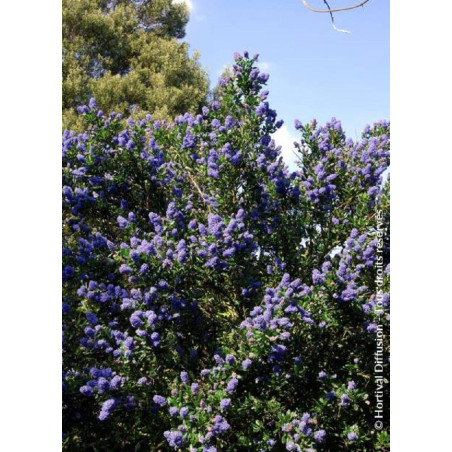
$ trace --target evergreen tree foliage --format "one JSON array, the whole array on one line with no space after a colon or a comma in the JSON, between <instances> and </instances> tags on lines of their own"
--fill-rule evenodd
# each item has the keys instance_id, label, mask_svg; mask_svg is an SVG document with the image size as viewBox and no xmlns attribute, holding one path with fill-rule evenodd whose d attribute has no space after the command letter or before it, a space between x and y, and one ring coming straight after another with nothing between
<instances>
[{"instance_id":1,"label":"evergreen tree foliage","mask_svg":"<svg viewBox=\"0 0 452 452\"><path fill-rule=\"evenodd\" d=\"M186 111L194 112L204 103L208 87L207 76L199 64L197 52L191 58L187 43L181 42L188 19L187 5L166 0L111 0L63 0L63 125L68 128L79 128L75 108L94 96L100 108L106 111L114 110L122 114L129 110L135 114L141 111L152 112L156 117L167 118Z\"/></svg>"}]
</instances>

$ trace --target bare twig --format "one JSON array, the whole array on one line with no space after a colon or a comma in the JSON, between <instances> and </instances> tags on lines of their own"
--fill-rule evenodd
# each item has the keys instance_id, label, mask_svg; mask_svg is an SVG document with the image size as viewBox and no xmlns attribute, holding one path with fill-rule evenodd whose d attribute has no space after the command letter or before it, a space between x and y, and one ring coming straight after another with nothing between
<instances>
[{"instance_id":1,"label":"bare twig","mask_svg":"<svg viewBox=\"0 0 452 452\"><path fill-rule=\"evenodd\" d=\"M334 20L334 17L331 9L327 1L328 0L323 0L323 1L329 9L332 25L333 27L336 31L346 33L350 33L350 31L336 27Z\"/></svg>"},{"instance_id":2,"label":"bare twig","mask_svg":"<svg viewBox=\"0 0 452 452\"><path fill-rule=\"evenodd\" d=\"M302 0L302 2L306 8L314 12L319 13L331 13L348 10L355 9L362 6L368 2L369 0L362 1L361 3L351 6L339 8L332 9L327 5L329 9L322 10L311 7L306 0Z\"/></svg>"},{"instance_id":3,"label":"bare twig","mask_svg":"<svg viewBox=\"0 0 452 452\"><path fill-rule=\"evenodd\" d=\"M334 19L333 12L345 11L348 10L355 9L362 6L370 0L365 0L358 4L351 6L339 8L332 9L328 4L327 0L323 0L323 2L327 7L328 9L321 10L312 7L308 4L306 0L302 0L304 6L308 9L314 12L319 13L329 13L331 18L332 26L336 31L346 33L350 33L350 31L336 27Z\"/></svg>"}]
</instances>

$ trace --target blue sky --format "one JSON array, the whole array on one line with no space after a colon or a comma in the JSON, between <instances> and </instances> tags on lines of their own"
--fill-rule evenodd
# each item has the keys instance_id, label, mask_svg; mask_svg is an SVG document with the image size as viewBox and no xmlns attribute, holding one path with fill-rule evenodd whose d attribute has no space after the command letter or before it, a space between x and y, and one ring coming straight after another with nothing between
<instances>
[{"instance_id":1,"label":"blue sky","mask_svg":"<svg viewBox=\"0 0 452 452\"><path fill-rule=\"evenodd\" d=\"M352 31L348 34L334 31L328 14L317 14L306 9L300 0L184 0L190 5L191 15L185 40L189 43L192 51L197 50L201 53L200 61L209 73L211 84L215 84L224 66L231 63L233 52L247 50L252 54L259 53L262 69L270 74L269 85L271 106L277 110L279 117L285 120L286 127L276 136L277 143L282 145L287 157L290 144L297 136L293 124L295 118L305 122L315 118L322 123L333 117L340 119L347 134L353 138L358 138L364 126L377 120L389 118L389 0L371 0L362 8L335 14L336 26ZM329 0L331 8L350 5L355 1ZM322 0L309 0L313 7L324 8Z\"/></svg>"}]
</instances>

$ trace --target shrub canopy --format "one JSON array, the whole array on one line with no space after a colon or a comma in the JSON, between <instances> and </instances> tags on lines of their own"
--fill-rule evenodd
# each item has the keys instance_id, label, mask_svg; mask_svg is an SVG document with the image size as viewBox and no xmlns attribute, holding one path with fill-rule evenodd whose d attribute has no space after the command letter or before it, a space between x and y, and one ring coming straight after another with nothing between
<instances>
[{"instance_id":1,"label":"shrub canopy","mask_svg":"<svg viewBox=\"0 0 452 452\"><path fill-rule=\"evenodd\" d=\"M389 124L383 121L365 129L360 141L347 139L337 119L323 125L297 122L299 169L289 171L271 136L282 123L267 101L268 92L263 89L269 76L260 72L253 57L236 55L232 77L220 80L221 96L196 115L184 114L169 122L154 120L150 115L124 124L121 115L100 113L94 100L78 109L87 124L84 133L63 132L63 401L64 447L68 450L166 450L217 451L324 450L387 450L389 417L386 382L375 380L375 354L381 346L381 364L385 378L389 376L388 342L389 324L389 175ZM375 408L382 401L383 430L375 429Z\"/></svg>"}]
</instances>

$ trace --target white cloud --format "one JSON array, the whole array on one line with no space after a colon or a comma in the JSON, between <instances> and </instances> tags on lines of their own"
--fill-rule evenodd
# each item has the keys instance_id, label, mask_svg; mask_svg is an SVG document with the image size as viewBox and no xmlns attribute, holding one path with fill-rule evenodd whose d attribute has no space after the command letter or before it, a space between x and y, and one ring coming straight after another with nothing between
<instances>
[{"instance_id":1,"label":"white cloud","mask_svg":"<svg viewBox=\"0 0 452 452\"><path fill-rule=\"evenodd\" d=\"M261 71L269 71L271 69L272 65L270 62L265 61L259 62L258 60L257 65Z\"/></svg>"},{"instance_id":2,"label":"white cloud","mask_svg":"<svg viewBox=\"0 0 452 452\"><path fill-rule=\"evenodd\" d=\"M290 170L296 170L297 168L296 162L298 161L297 155L295 154L295 150L294 141L299 141L298 137L292 135L287 126L284 123L272 136L275 142L276 146L281 146L281 155L283 156L284 162L288 165Z\"/></svg>"},{"instance_id":3,"label":"white cloud","mask_svg":"<svg viewBox=\"0 0 452 452\"><path fill-rule=\"evenodd\" d=\"M172 0L172 2L176 4L179 3L184 3L186 4L188 9L190 12L192 11L194 7L193 2L192 0Z\"/></svg>"}]
</instances>

